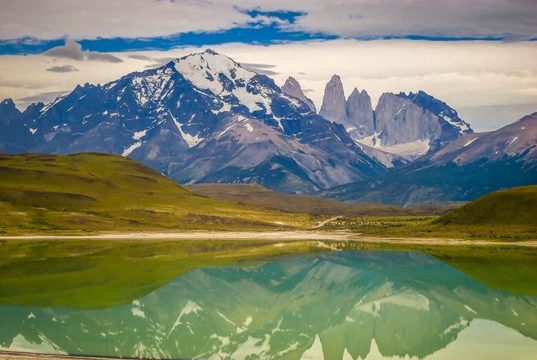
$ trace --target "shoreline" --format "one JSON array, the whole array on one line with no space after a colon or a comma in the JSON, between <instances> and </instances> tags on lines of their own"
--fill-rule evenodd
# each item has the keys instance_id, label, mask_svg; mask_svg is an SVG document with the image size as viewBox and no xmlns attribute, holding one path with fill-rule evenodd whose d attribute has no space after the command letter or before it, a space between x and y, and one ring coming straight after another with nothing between
<instances>
[{"instance_id":1,"label":"shoreline","mask_svg":"<svg viewBox=\"0 0 537 360\"><path fill-rule=\"evenodd\" d=\"M178 240L223 240L227 241L240 240L253 240L296 241L318 240L327 241L350 241L364 243L402 245L424 245L429 246L433 245L450 246L467 245L480 246L515 246L537 248L537 240L511 241L485 240L475 240L447 238L391 237L377 237L348 232L300 231L247 231L243 232L235 231L226 232L222 231L187 231L170 233L154 232L107 233L83 235L22 235L0 236L0 241L9 240Z\"/></svg>"}]
</instances>

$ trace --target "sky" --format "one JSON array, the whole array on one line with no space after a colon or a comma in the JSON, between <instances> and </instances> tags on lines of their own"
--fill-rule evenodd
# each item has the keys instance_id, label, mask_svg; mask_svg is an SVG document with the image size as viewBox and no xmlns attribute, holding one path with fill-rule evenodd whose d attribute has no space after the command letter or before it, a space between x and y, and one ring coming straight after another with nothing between
<instances>
[{"instance_id":1,"label":"sky","mask_svg":"<svg viewBox=\"0 0 537 360\"><path fill-rule=\"evenodd\" d=\"M308 96L320 107L325 84L334 73L340 75L347 95L355 88L367 90L375 104L381 93L423 90L447 102L477 131L494 130L537 110L537 5L535 0L297 0L293 1L267 0L121 0L99 1L77 0L0 0L0 99L13 98L21 109L35 101L48 101L82 83L106 83L130 72L158 66L174 58L211 48L231 57L245 66L272 77L281 85L289 75L298 79Z\"/></svg>"}]
</instances>

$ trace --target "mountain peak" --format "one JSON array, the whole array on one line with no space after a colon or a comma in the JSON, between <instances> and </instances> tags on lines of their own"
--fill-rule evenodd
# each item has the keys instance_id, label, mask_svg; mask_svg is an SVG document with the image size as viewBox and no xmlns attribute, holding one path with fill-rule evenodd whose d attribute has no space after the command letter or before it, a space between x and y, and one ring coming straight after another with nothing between
<instances>
[{"instance_id":1,"label":"mountain peak","mask_svg":"<svg viewBox=\"0 0 537 360\"><path fill-rule=\"evenodd\" d=\"M339 75L334 74L325 87L325 92L323 98L323 102L319 114L323 117L327 119L341 124L345 124L347 119L346 110L346 103L343 86Z\"/></svg>"},{"instance_id":2,"label":"mountain peak","mask_svg":"<svg viewBox=\"0 0 537 360\"><path fill-rule=\"evenodd\" d=\"M215 55L221 55L214 50L209 48L208 48L202 53L206 54Z\"/></svg>"},{"instance_id":3,"label":"mountain peak","mask_svg":"<svg viewBox=\"0 0 537 360\"><path fill-rule=\"evenodd\" d=\"M7 98L0 102L0 116L7 117L15 116L20 114L20 112L11 98Z\"/></svg>"},{"instance_id":4,"label":"mountain peak","mask_svg":"<svg viewBox=\"0 0 537 360\"><path fill-rule=\"evenodd\" d=\"M240 84L244 85L257 75L255 72L246 69L232 59L213 50L208 49L201 53L191 54L175 60L174 68L179 72L197 88L203 90L208 90L217 95Z\"/></svg>"},{"instance_id":5,"label":"mountain peak","mask_svg":"<svg viewBox=\"0 0 537 360\"><path fill-rule=\"evenodd\" d=\"M307 104L311 111L316 112L315 106L311 99L307 98L304 93L299 83L294 77L290 76L285 82L281 89L284 94L297 98Z\"/></svg>"}]
</instances>

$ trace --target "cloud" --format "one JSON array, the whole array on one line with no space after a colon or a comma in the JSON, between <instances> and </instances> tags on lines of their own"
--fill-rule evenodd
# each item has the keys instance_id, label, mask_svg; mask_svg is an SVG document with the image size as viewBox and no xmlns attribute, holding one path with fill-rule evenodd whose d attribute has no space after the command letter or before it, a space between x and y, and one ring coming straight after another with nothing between
<instances>
[{"instance_id":1,"label":"cloud","mask_svg":"<svg viewBox=\"0 0 537 360\"><path fill-rule=\"evenodd\" d=\"M53 66L49 68L46 69L46 71L60 73L64 73L80 71L77 68L71 65L62 65L60 66Z\"/></svg>"},{"instance_id":2,"label":"cloud","mask_svg":"<svg viewBox=\"0 0 537 360\"><path fill-rule=\"evenodd\" d=\"M69 91L63 90L65 91L55 91L38 93L34 95L20 98L16 99L17 104L22 108L26 108L28 106L33 103L37 103L41 102L46 104L52 101L58 97L68 92Z\"/></svg>"},{"instance_id":3,"label":"cloud","mask_svg":"<svg viewBox=\"0 0 537 360\"><path fill-rule=\"evenodd\" d=\"M119 63L123 61L121 59L111 54L95 52L91 51L86 51L82 50L82 46L78 43L72 39L67 38L64 45L51 48L43 53L44 55L56 58L62 58L74 60L79 61L101 61L106 62Z\"/></svg>"},{"instance_id":4,"label":"cloud","mask_svg":"<svg viewBox=\"0 0 537 360\"><path fill-rule=\"evenodd\" d=\"M179 0L174 1L132 0L96 1L92 2L65 0L27 0L12 2L0 12L0 39L58 39L68 35L75 39L154 38L192 32L212 33L237 28L252 26L263 28L277 26L287 31L331 34L346 38L377 38L410 37L439 39L474 38L537 39L537 7L534 0L341 0L337 1L315 0L291 2L287 0L233 0L201 1Z\"/></svg>"},{"instance_id":5,"label":"cloud","mask_svg":"<svg viewBox=\"0 0 537 360\"><path fill-rule=\"evenodd\" d=\"M270 76L279 74L279 73L273 70L269 70L277 67L278 66L269 64L251 63L241 63L240 65L246 69L253 71L259 74Z\"/></svg>"}]
</instances>

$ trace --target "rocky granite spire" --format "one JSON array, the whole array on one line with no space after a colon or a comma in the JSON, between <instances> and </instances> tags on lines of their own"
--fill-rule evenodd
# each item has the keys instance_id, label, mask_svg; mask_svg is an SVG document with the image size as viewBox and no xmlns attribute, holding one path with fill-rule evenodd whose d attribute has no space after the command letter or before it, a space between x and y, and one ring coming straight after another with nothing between
<instances>
[{"instance_id":1,"label":"rocky granite spire","mask_svg":"<svg viewBox=\"0 0 537 360\"><path fill-rule=\"evenodd\" d=\"M307 104L311 111L316 112L315 106L312 100L305 96L301 87L298 81L293 77L289 77L281 88L283 93L296 98Z\"/></svg>"},{"instance_id":2,"label":"rocky granite spire","mask_svg":"<svg viewBox=\"0 0 537 360\"><path fill-rule=\"evenodd\" d=\"M353 139L360 139L374 134L375 130L374 121L374 115L371 102L371 98L365 90L360 92L355 88L347 100L346 105L347 123L347 130Z\"/></svg>"},{"instance_id":3,"label":"rocky granite spire","mask_svg":"<svg viewBox=\"0 0 537 360\"><path fill-rule=\"evenodd\" d=\"M391 146L419 141L427 142L430 148L434 149L449 141L456 139L472 131L468 123L459 118L457 112L446 104L422 91L407 94L403 93L396 94L390 93L384 93L380 98L375 111L376 133L380 134L380 141L383 146Z\"/></svg>"},{"instance_id":4,"label":"rocky granite spire","mask_svg":"<svg viewBox=\"0 0 537 360\"><path fill-rule=\"evenodd\" d=\"M326 85L322 105L319 114L326 119L345 125L347 125L346 102L342 83L340 78L338 75L334 75Z\"/></svg>"}]
</instances>

